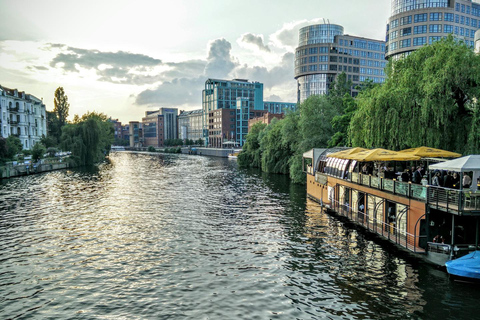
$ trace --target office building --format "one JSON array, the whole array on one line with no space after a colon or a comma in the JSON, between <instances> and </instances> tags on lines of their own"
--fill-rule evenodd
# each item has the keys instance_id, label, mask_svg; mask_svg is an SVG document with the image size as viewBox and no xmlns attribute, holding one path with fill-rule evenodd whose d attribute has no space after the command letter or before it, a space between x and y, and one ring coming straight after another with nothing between
<instances>
[{"instance_id":1,"label":"office building","mask_svg":"<svg viewBox=\"0 0 480 320\"><path fill-rule=\"evenodd\" d=\"M142 123L141 123L137 121L130 121L129 124L129 133L130 147L143 147L143 138Z\"/></svg>"},{"instance_id":2,"label":"office building","mask_svg":"<svg viewBox=\"0 0 480 320\"><path fill-rule=\"evenodd\" d=\"M398 59L427 44L431 44L451 34L457 39L464 41L469 46L474 47L475 32L480 28L480 3L469 0L391 0L391 16L388 20L386 39L386 59Z\"/></svg>"},{"instance_id":3,"label":"office building","mask_svg":"<svg viewBox=\"0 0 480 320\"><path fill-rule=\"evenodd\" d=\"M24 92L20 92L16 89L10 89L0 85L0 106L1 114L0 121L1 137L6 138L11 135L16 136L20 139L24 149L31 149L36 143L40 141L43 135L47 136L46 107L42 100Z\"/></svg>"},{"instance_id":4,"label":"office building","mask_svg":"<svg viewBox=\"0 0 480 320\"><path fill-rule=\"evenodd\" d=\"M287 110L295 110L296 103L268 102L263 102L263 83L257 82L250 82L244 79L223 80L215 79L208 79L205 84L205 88L202 93L202 113L203 137L206 146L218 148L237 146L243 146L248 132L248 123L249 119L262 116L265 112L277 112L281 113Z\"/></svg>"},{"instance_id":5,"label":"office building","mask_svg":"<svg viewBox=\"0 0 480 320\"><path fill-rule=\"evenodd\" d=\"M344 72L353 85L351 91L352 97L358 94L355 86L369 79L376 83L383 83L385 79L384 69L386 64L385 55L385 43L384 41L343 34L344 30L342 26L326 22L322 24L311 25L301 28L299 32L299 43L295 53L295 78L297 82L297 100L300 104L311 95L327 94L331 85L339 74Z\"/></svg>"},{"instance_id":6,"label":"office building","mask_svg":"<svg viewBox=\"0 0 480 320\"><path fill-rule=\"evenodd\" d=\"M142 119L143 146L150 146L159 147L163 146L165 140L173 139L177 139L177 121L178 109L174 108L160 108L159 110L153 111L146 111L145 115Z\"/></svg>"},{"instance_id":7,"label":"office building","mask_svg":"<svg viewBox=\"0 0 480 320\"><path fill-rule=\"evenodd\" d=\"M178 117L179 138L183 140L190 139L188 140L198 141L199 139L203 139L203 133L202 135L203 130L202 121L202 108L197 110L189 111L181 111Z\"/></svg>"}]
</instances>

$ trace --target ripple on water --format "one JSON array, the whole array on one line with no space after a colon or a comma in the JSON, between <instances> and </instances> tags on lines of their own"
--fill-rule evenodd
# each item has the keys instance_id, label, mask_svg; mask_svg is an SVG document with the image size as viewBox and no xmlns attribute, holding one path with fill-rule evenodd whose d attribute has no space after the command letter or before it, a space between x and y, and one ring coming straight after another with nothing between
<instances>
[{"instance_id":1,"label":"ripple on water","mask_svg":"<svg viewBox=\"0 0 480 320\"><path fill-rule=\"evenodd\" d=\"M325 213L315 204L305 200L305 188L290 185L287 177L237 169L235 162L219 159L179 155L147 155L116 153L111 156L111 162L94 169L66 170L2 181L0 189L0 318L189 319L364 319L380 318L407 319L428 318L442 315L446 318L469 318L479 297L479 291L447 282L444 272L437 273L428 266L416 265L393 255L357 230L348 227Z\"/></svg>"}]
</instances>

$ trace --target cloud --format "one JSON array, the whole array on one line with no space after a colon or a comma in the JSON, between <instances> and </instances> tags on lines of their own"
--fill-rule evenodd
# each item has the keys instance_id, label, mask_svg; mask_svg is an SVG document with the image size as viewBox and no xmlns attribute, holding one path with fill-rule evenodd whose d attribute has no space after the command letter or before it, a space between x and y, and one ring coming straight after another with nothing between
<instances>
[{"instance_id":1,"label":"cloud","mask_svg":"<svg viewBox=\"0 0 480 320\"><path fill-rule=\"evenodd\" d=\"M271 95L267 97L264 97L264 101L268 101L281 102L282 100L283 99L279 96L274 94Z\"/></svg>"},{"instance_id":2,"label":"cloud","mask_svg":"<svg viewBox=\"0 0 480 320\"><path fill-rule=\"evenodd\" d=\"M230 52L232 47L229 41L223 39L217 39L213 41L208 43L209 49L207 60L207 64L205 67L204 73L207 77L212 78L223 78L227 77L229 73L233 70L238 63L234 61L234 58L230 54Z\"/></svg>"},{"instance_id":3,"label":"cloud","mask_svg":"<svg viewBox=\"0 0 480 320\"><path fill-rule=\"evenodd\" d=\"M303 27L308 25L315 24L323 23L325 19L314 19L312 20L304 20L296 21L289 23L285 23L282 28L274 33L270 37L270 42L277 47L285 49L288 51L293 52L298 45L299 35L299 30Z\"/></svg>"},{"instance_id":4,"label":"cloud","mask_svg":"<svg viewBox=\"0 0 480 320\"><path fill-rule=\"evenodd\" d=\"M270 70L264 67L260 66L256 66L250 67L246 65L235 69L233 73L235 78L251 79L257 81L264 83L264 88L271 88L277 85L288 83L294 81L294 74L293 70L294 62L294 54L289 52L283 55L281 62Z\"/></svg>"},{"instance_id":5,"label":"cloud","mask_svg":"<svg viewBox=\"0 0 480 320\"><path fill-rule=\"evenodd\" d=\"M138 105L165 106L190 105L197 105L198 109L201 109L202 90L205 84L206 78L202 76L194 78L178 78L171 81L164 82L153 89L149 89L142 92L135 97L135 103Z\"/></svg>"},{"instance_id":6,"label":"cloud","mask_svg":"<svg viewBox=\"0 0 480 320\"><path fill-rule=\"evenodd\" d=\"M159 81L158 76L149 74L156 67L162 66L162 61L142 54L137 54L123 51L111 52L103 52L95 49L91 50L69 47L59 44L50 44L45 48L48 50L53 48L63 50L59 53L50 62L50 67L60 68L67 72L78 72L82 69L95 70L101 81L116 83L140 84L153 83Z\"/></svg>"},{"instance_id":7,"label":"cloud","mask_svg":"<svg viewBox=\"0 0 480 320\"><path fill-rule=\"evenodd\" d=\"M264 43L263 36L261 35L257 35L250 33L244 33L237 41L240 45L244 44L248 45L252 45L257 48L261 50L261 51L270 52L270 48L266 45Z\"/></svg>"}]
</instances>

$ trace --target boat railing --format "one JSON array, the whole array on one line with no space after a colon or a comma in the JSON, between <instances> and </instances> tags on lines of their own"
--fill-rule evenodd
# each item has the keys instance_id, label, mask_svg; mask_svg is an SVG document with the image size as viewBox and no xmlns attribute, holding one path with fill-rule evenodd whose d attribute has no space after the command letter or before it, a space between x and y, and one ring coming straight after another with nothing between
<instances>
[{"instance_id":1,"label":"boat railing","mask_svg":"<svg viewBox=\"0 0 480 320\"><path fill-rule=\"evenodd\" d=\"M476 211L480 210L480 192L472 192L470 189L466 190L460 190L445 188L441 187L429 186L428 191L428 202L431 207L449 212L452 211L458 212L459 211Z\"/></svg>"},{"instance_id":2,"label":"boat railing","mask_svg":"<svg viewBox=\"0 0 480 320\"><path fill-rule=\"evenodd\" d=\"M427 186L421 185L413 184L409 182L405 182L384 178L378 177L371 175L367 174L363 174L356 172L352 172L348 180L355 183L402 196L416 199L424 201L428 200L427 199Z\"/></svg>"},{"instance_id":3,"label":"boat railing","mask_svg":"<svg viewBox=\"0 0 480 320\"><path fill-rule=\"evenodd\" d=\"M413 252L424 252L424 249L419 247L420 240L423 236L419 236L406 232L406 228L401 228L392 223L388 223L378 219L374 215L367 211L366 213L356 210L347 204L342 204L335 199L332 204L335 212L341 216L347 217L351 221L364 227L368 230L381 236Z\"/></svg>"}]
</instances>

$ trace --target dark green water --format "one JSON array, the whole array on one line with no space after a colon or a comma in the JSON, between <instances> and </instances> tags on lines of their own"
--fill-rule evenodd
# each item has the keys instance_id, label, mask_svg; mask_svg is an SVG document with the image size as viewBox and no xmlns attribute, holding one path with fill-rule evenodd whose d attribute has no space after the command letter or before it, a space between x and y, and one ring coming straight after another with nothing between
<instances>
[{"instance_id":1,"label":"dark green water","mask_svg":"<svg viewBox=\"0 0 480 320\"><path fill-rule=\"evenodd\" d=\"M60 171L2 181L0 185L0 319L473 319L479 317L480 286L450 281L444 272L405 256L326 214L314 203L306 200L305 186L291 185L286 177L238 169L235 161L197 156L116 154L111 155L111 162L93 170Z\"/></svg>"}]
</instances>

